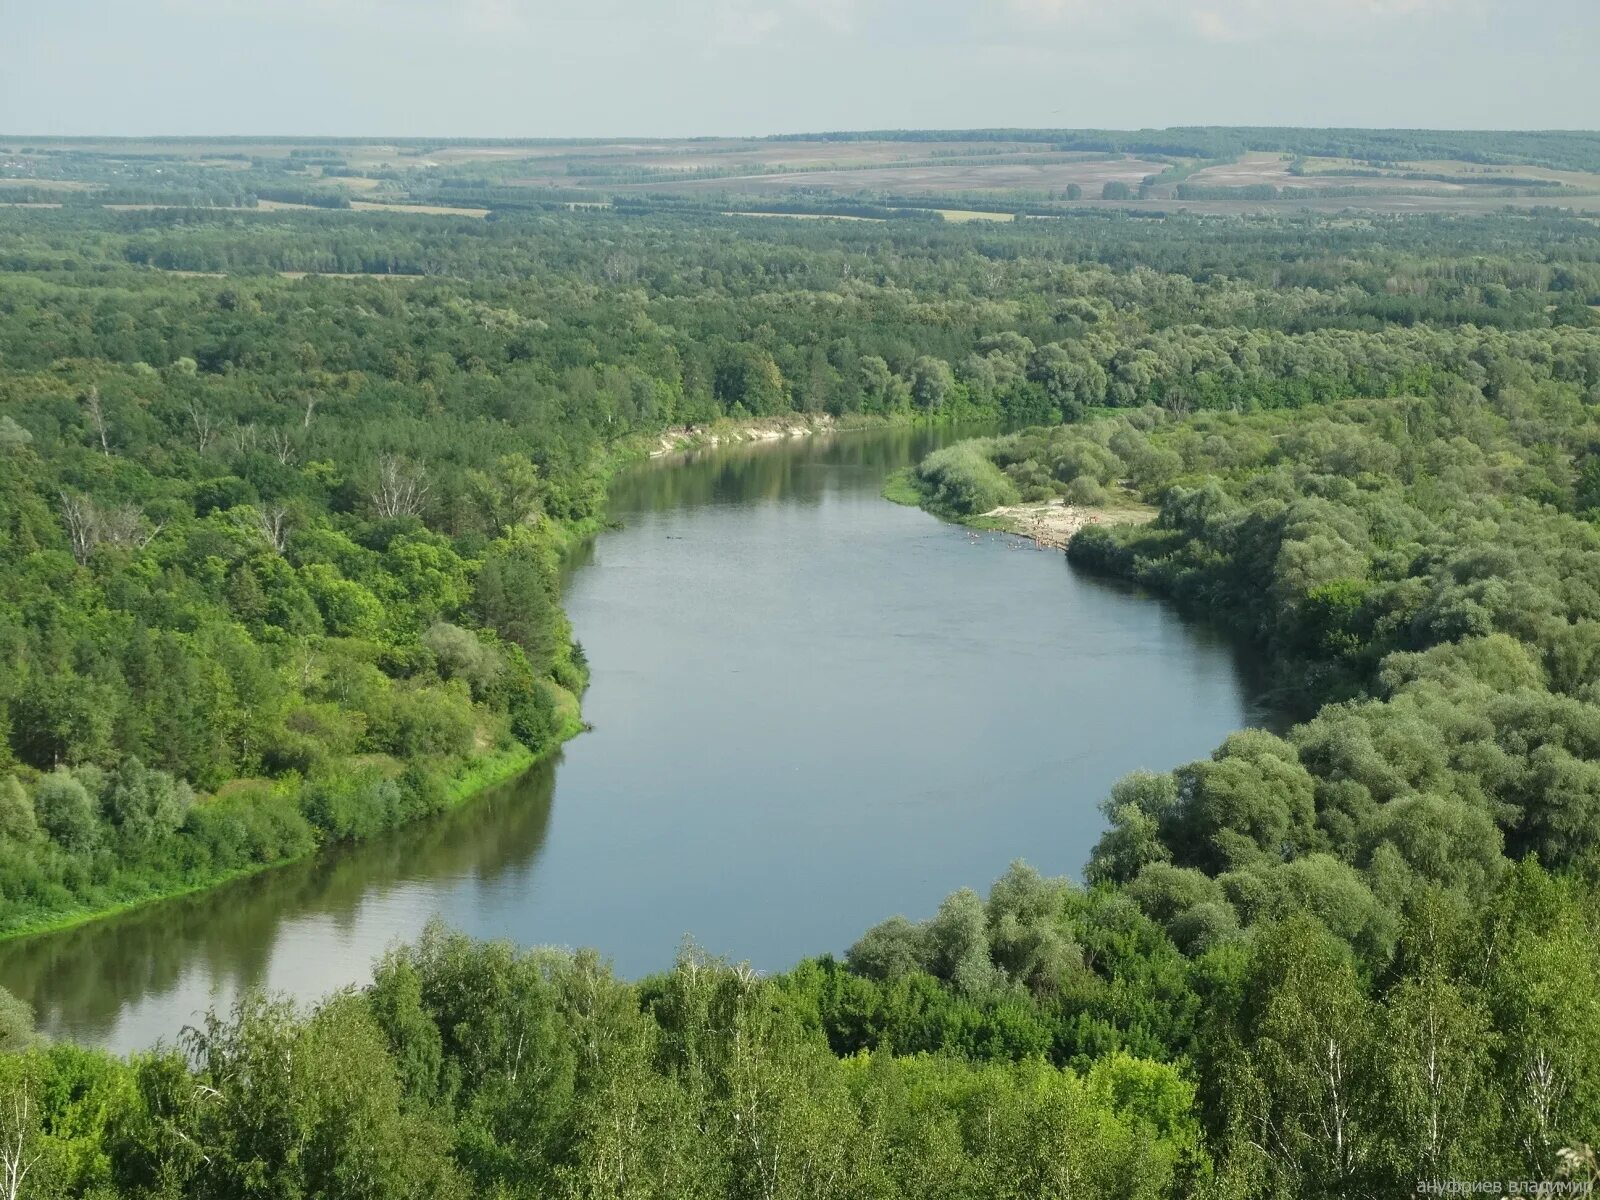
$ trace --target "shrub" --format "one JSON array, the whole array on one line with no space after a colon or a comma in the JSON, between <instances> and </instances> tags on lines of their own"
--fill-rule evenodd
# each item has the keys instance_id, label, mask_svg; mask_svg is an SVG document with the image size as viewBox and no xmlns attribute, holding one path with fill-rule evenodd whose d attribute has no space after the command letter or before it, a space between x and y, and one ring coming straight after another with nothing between
<instances>
[{"instance_id":1,"label":"shrub","mask_svg":"<svg viewBox=\"0 0 1600 1200\"><path fill-rule=\"evenodd\" d=\"M90 849L97 840L99 829L95 801L82 783L64 768L58 768L36 786L34 798L34 807L37 820L53 840L69 851L80 852Z\"/></svg>"},{"instance_id":2,"label":"shrub","mask_svg":"<svg viewBox=\"0 0 1600 1200\"><path fill-rule=\"evenodd\" d=\"M1065 499L1071 504L1089 507L1103 507L1110 499L1109 492L1089 475L1078 475L1067 484L1064 490Z\"/></svg>"},{"instance_id":3,"label":"shrub","mask_svg":"<svg viewBox=\"0 0 1600 1200\"><path fill-rule=\"evenodd\" d=\"M38 836L38 825L33 806L29 801L25 789L15 778L8 776L0 779L0 839L21 842L31 841Z\"/></svg>"},{"instance_id":4,"label":"shrub","mask_svg":"<svg viewBox=\"0 0 1600 1200\"><path fill-rule=\"evenodd\" d=\"M960 443L932 453L917 467L917 478L933 509L956 515L974 515L988 512L997 507L1019 503L1020 495L1016 485L988 457L990 443L982 440Z\"/></svg>"}]
</instances>

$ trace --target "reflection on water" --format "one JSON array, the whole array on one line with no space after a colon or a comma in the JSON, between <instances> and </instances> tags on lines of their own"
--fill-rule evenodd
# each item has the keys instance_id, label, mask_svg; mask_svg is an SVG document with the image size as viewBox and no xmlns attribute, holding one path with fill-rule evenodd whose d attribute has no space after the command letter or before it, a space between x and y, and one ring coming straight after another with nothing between
<instances>
[{"instance_id":1,"label":"reflection on water","mask_svg":"<svg viewBox=\"0 0 1600 1200\"><path fill-rule=\"evenodd\" d=\"M916 462L933 450L981 431L946 425L938 428L894 428L834 436L810 436L696 449L652 459L620 474L610 490L609 512L616 516L700 506L782 500L794 504L817 504L829 493L858 487L863 481L880 481L892 471Z\"/></svg>"},{"instance_id":2,"label":"reflection on water","mask_svg":"<svg viewBox=\"0 0 1600 1200\"><path fill-rule=\"evenodd\" d=\"M442 881L484 883L529 876L534 871L547 831L557 762L547 762L443 816L351 848L334 849L310 860L247 877L223 888L152 905L115 918L0 945L0 975L8 989L33 1005L41 1026L91 1043L110 1040L131 1004L151 1016L153 1036L174 1037L181 1025L208 1004L226 1004L243 990L267 980L273 961L309 954L322 961L359 927L362 910L384 905L401 893L436 886ZM356 966L371 957L363 945Z\"/></svg>"},{"instance_id":3,"label":"reflection on water","mask_svg":"<svg viewBox=\"0 0 1600 1200\"><path fill-rule=\"evenodd\" d=\"M628 976L666 967L682 936L769 970L809 953L843 950L866 925L896 912L925 916L955 887L983 887L1020 854L1050 873L1078 872L1103 825L1096 806L1116 777L1136 767L1163 768L1206 754L1232 729L1267 718L1258 685L1230 645L1158 603L1074 572L1061 556L1000 535L979 535L880 499L882 478L960 432L900 430L713 449L638 465L615 480L610 510L622 525L578 550L568 567L565 601L593 670L584 712L595 730L568 744L561 760L441 818L308 862L60 934L0 945L0 983L34 1005L47 1032L126 1050L173 1037L202 1010L258 985L306 999L367 979L374 956L437 916L475 936L602 948Z\"/></svg>"}]
</instances>

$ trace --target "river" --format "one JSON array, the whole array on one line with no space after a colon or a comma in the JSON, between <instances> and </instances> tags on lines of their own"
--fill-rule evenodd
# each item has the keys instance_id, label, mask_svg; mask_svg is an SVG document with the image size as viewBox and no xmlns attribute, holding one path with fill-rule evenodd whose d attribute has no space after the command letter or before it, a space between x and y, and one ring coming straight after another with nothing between
<instances>
[{"instance_id":1,"label":"river","mask_svg":"<svg viewBox=\"0 0 1600 1200\"><path fill-rule=\"evenodd\" d=\"M0 945L0 984L32 1004L45 1034L124 1051L171 1039L203 1010L255 985L307 999L368 978L371 960L436 916L474 935L531 944L596 945L630 977L668 966L686 935L713 952L777 970L808 954L843 950L870 924L898 912L923 918L956 887L984 888L1017 856L1050 873L1078 873L1104 824L1096 806L1117 776L1141 766L1160 770L1208 753L1230 730L1270 718L1245 662L1217 633L1185 621L1162 603L1076 572L1061 555L1000 534L975 534L879 498L884 475L953 436L949 431L893 430L707 450L629 470L612 487L611 513L623 527L600 536L571 564L565 602L593 670L584 712L594 728L530 774L438 819L359 846L75 929Z\"/></svg>"}]
</instances>

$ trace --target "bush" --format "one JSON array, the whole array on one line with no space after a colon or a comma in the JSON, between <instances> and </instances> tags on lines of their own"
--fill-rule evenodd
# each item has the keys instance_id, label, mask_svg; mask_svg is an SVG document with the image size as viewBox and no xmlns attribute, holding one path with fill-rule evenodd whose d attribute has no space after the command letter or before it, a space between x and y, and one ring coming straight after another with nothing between
<instances>
[{"instance_id":1,"label":"bush","mask_svg":"<svg viewBox=\"0 0 1600 1200\"><path fill-rule=\"evenodd\" d=\"M1064 496L1068 503L1088 507L1102 507L1111 500L1108 491L1089 475L1077 475L1064 488Z\"/></svg>"},{"instance_id":2,"label":"bush","mask_svg":"<svg viewBox=\"0 0 1600 1200\"><path fill-rule=\"evenodd\" d=\"M31 841L38 836L38 825L34 809L23 787L14 777L0 778L0 840L19 842Z\"/></svg>"},{"instance_id":3,"label":"bush","mask_svg":"<svg viewBox=\"0 0 1600 1200\"><path fill-rule=\"evenodd\" d=\"M988 457L992 444L984 439L960 443L934 452L925 458L917 469L918 482L935 510L955 515L975 515L988 512L997 507L1019 503L1020 495L1016 485Z\"/></svg>"},{"instance_id":4,"label":"bush","mask_svg":"<svg viewBox=\"0 0 1600 1200\"><path fill-rule=\"evenodd\" d=\"M368 769L353 776L336 775L313 781L307 785L302 798L302 808L307 819L331 840L356 840L368 837L395 826L403 807L401 788L395 781L383 778L376 771Z\"/></svg>"},{"instance_id":5,"label":"bush","mask_svg":"<svg viewBox=\"0 0 1600 1200\"><path fill-rule=\"evenodd\" d=\"M183 824L186 813L195 800L190 787L163 771L147 769L137 758L130 758L112 775L104 804L107 819L127 838L146 841L169 836Z\"/></svg>"},{"instance_id":6,"label":"bush","mask_svg":"<svg viewBox=\"0 0 1600 1200\"><path fill-rule=\"evenodd\" d=\"M441 621L431 626L423 636L423 645L433 655L443 678L461 678L467 682L475 697L481 697L504 668L503 659L497 650L466 629Z\"/></svg>"},{"instance_id":7,"label":"bush","mask_svg":"<svg viewBox=\"0 0 1600 1200\"><path fill-rule=\"evenodd\" d=\"M460 757L472 749L475 722L470 700L460 685L412 690L397 690L383 710L372 715L370 737L374 748L404 759Z\"/></svg>"},{"instance_id":8,"label":"bush","mask_svg":"<svg viewBox=\"0 0 1600 1200\"><path fill-rule=\"evenodd\" d=\"M82 783L64 768L59 768L41 780L35 789L34 808L38 823L62 847L73 852L88 851L98 839L99 827L96 802Z\"/></svg>"}]
</instances>

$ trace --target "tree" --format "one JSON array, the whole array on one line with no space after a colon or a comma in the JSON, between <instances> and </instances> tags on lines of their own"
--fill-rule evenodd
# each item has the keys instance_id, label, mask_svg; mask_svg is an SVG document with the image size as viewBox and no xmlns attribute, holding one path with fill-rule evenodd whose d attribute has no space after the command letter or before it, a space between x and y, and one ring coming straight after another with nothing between
<instances>
[{"instance_id":1,"label":"tree","mask_svg":"<svg viewBox=\"0 0 1600 1200\"><path fill-rule=\"evenodd\" d=\"M566 624L557 606L554 572L541 548L526 536L505 539L493 545L483 559L473 589L473 608L479 619L505 641L521 646L536 674L548 674L567 638Z\"/></svg>"},{"instance_id":2,"label":"tree","mask_svg":"<svg viewBox=\"0 0 1600 1200\"><path fill-rule=\"evenodd\" d=\"M387 454L377 460L376 473L369 497L374 513L381 519L390 519L420 516L429 497L431 489L426 473L422 468L397 455Z\"/></svg>"},{"instance_id":3,"label":"tree","mask_svg":"<svg viewBox=\"0 0 1600 1200\"><path fill-rule=\"evenodd\" d=\"M849 948L846 959L851 969L876 980L892 980L915 971L928 970L927 940L923 930L902 916L896 916L874 926Z\"/></svg>"},{"instance_id":4,"label":"tree","mask_svg":"<svg viewBox=\"0 0 1600 1200\"><path fill-rule=\"evenodd\" d=\"M122 1128L117 1166L123 1185L131 1189L163 1188L201 1200L244 1195L335 1195L366 1198L467 1195L450 1158L444 1132L429 1116L406 1109L383 1039L360 998L342 994L303 1019L288 1006L253 997L240 1002L226 1020L213 1014L183 1037L189 1064L173 1056L152 1056L135 1066L139 1099Z\"/></svg>"},{"instance_id":5,"label":"tree","mask_svg":"<svg viewBox=\"0 0 1600 1200\"><path fill-rule=\"evenodd\" d=\"M197 452L204 455L216 437L218 430L218 425L212 413L198 400L191 397L186 403L185 408Z\"/></svg>"},{"instance_id":6,"label":"tree","mask_svg":"<svg viewBox=\"0 0 1600 1200\"><path fill-rule=\"evenodd\" d=\"M947 898L924 929L930 972L953 985L958 991L974 993L995 985L998 978L990 953L987 913L982 899L970 889L961 889Z\"/></svg>"},{"instance_id":7,"label":"tree","mask_svg":"<svg viewBox=\"0 0 1600 1200\"><path fill-rule=\"evenodd\" d=\"M1429 969L1407 977L1384 998L1381 1028L1383 1082L1377 1095L1388 1115L1377 1133L1391 1144L1397 1177L1449 1178L1482 1165L1496 1109L1487 1090L1494 1033L1488 1013L1474 994L1456 982L1447 963L1435 961Z\"/></svg>"},{"instance_id":8,"label":"tree","mask_svg":"<svg viewBox=\"0 0 1600 1200\"><path fill-rule=\"evenodd\" d=\"M904 407L910 396L909 388L893 371L882 357L873 355L862 356L859 363L862 391L867 398L870 411L884 413L896 411Z\"/></svg>"},{"instance_id":9,"label":"tree","mask_svg":"<svg viewBox=\"0 0 1600 1200\"><path fill-rule=\"evenodd\" d=\"M38 836L38 825L33 805L30 801L24 788L13 776L0 777L0 841L23 843L31 841Z\"/></svg>"},{"instance_id":10,"label":"tree","mask_svg":"<svg viewBox=\"0 0 1600 1200\"><path fill-rule=\"evenodd\" d=\"M526 456L510 455L499 459L492 475L485 472L471 472L468 477L474 498L490 531L497 536L524 524L536 524L542 512L542 485L537 468Z\"/></svg>"},{"instance_id":11,"label":"tree","mask_svg":"<svg viewBox=\"0 0 1600 1200\"><path fill-rule=\"evenodd\" d=\"M33 439L31 433L20 425L10 415L0 415L0 451L15 453L30 445Z\"/></svg>"},{"instance_id":12,"label":"tree","mask_svg":"<svg viewBox=\"0 0 1600 1200\"><path fill-rule=\"evenodd\" d=\"M136 757L130 757L110 776L103 803L105 817L126 838L142 841L157 840L169 836L179 828L194 800L193 792L187 785L163 771L147 769Z\"/></svg>"},{"instance_id":13,"label":"tree","mask_svg":"<svg viewBox=\"0 0 1600 1200\"><path fill-rule=\"evenodd\" d=\"M0 1200L20 1200L25 1194L23 1186L44 1155L39 1107L36 1097L36 1061L32 1057L9 1054L0 1058Z\"/></svg>"},{"instance_id":14,"label":"tree","mask_svg":"<svg viewBox=\"0 0 1600 1200\"><path fill-rule=\"evenodd\" d=\"M108 431L98 387L91 385L85 394L83 402L90 421L90 425L97 438L103 454L109 458Z\"/></svg>"},{"instance_id":15,"label":"tree","mask_svg":"<svg viewBox=\"0 0 1600 1200\"><path fill-rule=\"evenodd\" d=\"M1486 943L1493 948L1482 987L1499 1035L1494 1044L1493 1092L1505 1115L1501 1154L1532 1174L1554 1173L1558 1152L1581 1141L1600 1119L1600 1000L1586 982L1600 967L1600 951L1592 921L1575 898L1571 882L1551 878L1533 862L1513 867L1506 884L1485 911Z\"/></svg>"},{"instance_id":16,"label":"tree","mask_svg":"<svg viewBox=\"0 0 1600 1200\"><path fill-rule=\"evenodd\" d=\"M1208 761L1192 764L1177 773L1180 797L1174 829L1181 829L1177 860L1213 871L1260 861L1280 861L1315 846L1314 782L1291 745L1263 731L1245 731L1231 735Z\"/></svg>"},{"instance_id":17,"label":"tree","mask_svg":"<svg viewBox=\"0 0 1600 1200\"><path fill-rule=\"evenodd\" d=\"M273 553L281 555L285 551L291 526L289 511L286 506L268 504L252 510L252 522L254 530L265 544Z\"/></svg>"},{"instance_id":18,"label":"tree","mask_svg":"<svg viewBox=\"0 0 1600 1200\"><path fill-rule=\"evenodd\" d=\"M62 492L60 497L63 523L66 527L72 552L80 565L87 564L97 547L106 544L132 550L143 550L164 528L160 523L152 527L139 510L133 506L103 507L87 496Z\"/></svg>"},{"instance_id":19,"label":"tree","mask_svg":"<svg viewBox=\"0 0 1600 1200\"><path fill-rule=\"evenodd\" d=\"M1279 1186L1294 1195L1346 1195L1361 1187L1374 1148L1368 1132L1366 1102L1377 1095L1373 1017L1348 955L1313 922L1296 917L1268 931L1259 943L1249 992L1254 999L1246 1017L1248 1070L1258 1091L1241 1087L1238 1094L1250 1108L1248 1122Z\"/></svg>"},{"instance_id":20,"label":"tree","mask_svg":"<svg viewBox=\"0 0 1600 1200\"><path fill-rule=\"evenodd\" d=\"M913 364L910 375L910 384L912 399L918 407L926 411L936 411L944 405L954 384L954 376L948 364L942 360L926 356L919 356Z\"/></svg>"},{"instance_id":21,"label":"tree","mask_svg":"<svg viewBox=\"0 0 1600 1200\"><path fill-rule=\"evenodd\" d=\"M91 847L98 837L97 803L82 783L64 768L58 768L35 786L34 805L39 825L58 843L69 851L82 851Z\"/></svg>"},{"instance_id":22,"label":"tree","mask_svg":"<svg viewBox=\"0 0 1600 1200\"><path fill-rule=\"evenodd\" d=\"M1110 825L1095 847L1085 874L1090 882L1126 883L1136 877L1146 864L1169 861L1171 853L1161 836L1162 827L1173 820L1178 801L1177 783L1172 775L1137 770L1114 783L1110 796L1101 803L1101 811Z\"/></svg>"},{"instance_id":23,"label":"tree","mask_svg":"<svg viewBox=\"0 0 1600 1200\"><path fill-rule=\"evenodd\" d=\"M33 1045L36 1040L33 1012L27 1004L4 989L0 987L0 1055L12 1055L20 1053Z\"/></svg>"},{"instance_id":24,"label":"tree","mask_svg":"<svg viewBox=\"0 0 1600 1200\"><path fill-rule=\"evenodd\" d=\"M777 364L769 353L755 346L742 344L730 348L717 368L714 385L715 396L727 411L737 408L753 416L769 416L789 409L787 384Z\"/></svg>"}]
</instances>

